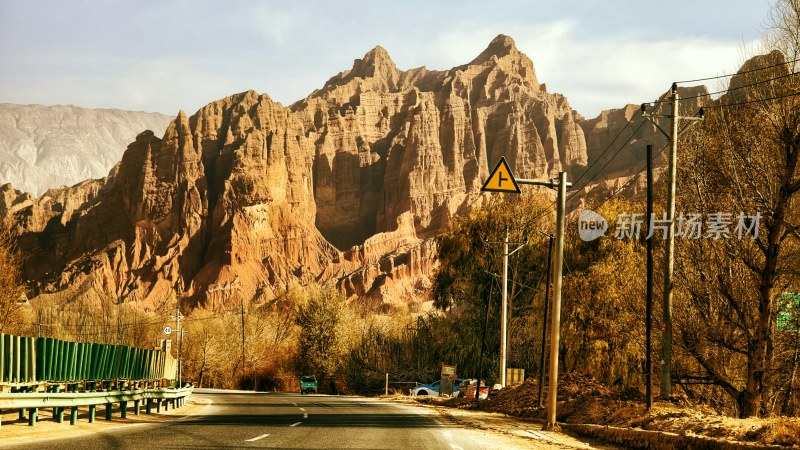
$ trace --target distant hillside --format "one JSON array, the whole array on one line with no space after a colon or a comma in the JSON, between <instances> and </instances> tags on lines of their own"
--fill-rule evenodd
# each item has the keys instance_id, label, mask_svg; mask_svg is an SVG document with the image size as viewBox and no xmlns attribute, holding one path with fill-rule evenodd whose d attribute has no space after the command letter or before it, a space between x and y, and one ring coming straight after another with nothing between
<instances>
[{"instance_id":1,"label":"distant hillside","mask_svg":"<svg viewBox=\"0 0 800 450\"><path fill-rule=\"evenodd\" d=\"M37 196L49 189L65 185L70 186L86 179L104 177L115 164L119 162L126 147L142 131L149 129L162 136L171 118L161 114L110 109L90 109L67 105L48 106L38 105L21 105L0 103L0 184L11 183L17 189L29 192Z\"/></svg>"}]
</instances>

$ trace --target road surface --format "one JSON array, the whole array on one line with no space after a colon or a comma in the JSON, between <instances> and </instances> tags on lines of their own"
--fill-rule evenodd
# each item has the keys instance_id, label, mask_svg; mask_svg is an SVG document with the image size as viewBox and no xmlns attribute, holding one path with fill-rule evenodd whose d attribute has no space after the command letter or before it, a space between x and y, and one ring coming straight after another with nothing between
<instances>
[{"instance_id":1,"label":"road surface","mask_svg":"<svg viewBox=\"0 0 800 450\"><path fill-rule=\"evenodd\" d=\"M191 399L200 406L186 407L187 415L171 420L126 424L79 436L56 436L43 441L23 442L9 448L45 450L114 449L128 450L270 448L305 449L444 449L451 450L524 448L529 449L562 449L567 447L543 440L530 439L462 426L430 409L358 397L213 391L196 390Z\"/></svg>"}]
</instances>

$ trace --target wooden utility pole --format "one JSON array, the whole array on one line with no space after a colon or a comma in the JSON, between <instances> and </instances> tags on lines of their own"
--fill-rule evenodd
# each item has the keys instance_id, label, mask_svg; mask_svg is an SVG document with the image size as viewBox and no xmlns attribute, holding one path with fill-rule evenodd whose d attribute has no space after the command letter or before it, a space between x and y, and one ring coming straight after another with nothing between
<instances>
[{"instance_id":1,"label":"wooden utility pole","mask_svg":"<svg viewBox=\"0 0 800 450\"><path fill-rule=\"evenodd\" d=\"M551 276L551 266L553 245L554 236L548 233L549 242L548 249L547 273L542 326L542 339L540 359L539 381L538 396L538 401L539 407L543 406L543 392L545 365L546 343L546 337L548 313Z\"/></svg>"},{"instance_id":2,"label":"wooden utility pole","mask_svg":"<svg viewBox=\"0 0 800 450\"><path fill-rule=\"evenodd\" d=\"M646 306L646 316L645 320L646 336L646 364L645 368L646 386L646 408L649 410L652 406L653 397L652 388L652 363L651 359L652 349L651 331L652 323L653 283L653 236L649 236L646 243L647 249L647 256L646 265L647 269ZM648 230L652 228L653 220L653 184L652 161L652 147L649 143L646 147L646 170L647 188L647 210Z\"/></svg>"},{"instance_id":3,"label":"wooden utility pole","mask_svg":"<svg viewBox=\"0 0 800 450\"><path fill-rule=\"evenodd\" d=\"M504 251L502 283L501 322L500 339L500 383L502 387L506 387L506 378L507 356L508 351L507 346L508 339L507 334L508 308L508 291L507 287L508 281L508 271L509 257L524 247L528 242L509 242L509 229L506 225L505 232L505 238L502 242L504 245ZM520 245L509 253L509 244L518 244ZM496 242L485 241L488 243L500 243Z\"/></svg>"},{"instance_id":4,"label":"wooden utility pole","mask_svg":"<svg viewBox=\"0 0 800 450\"><path fill-rule=\"evenodd\" d=\"M556 249L554 271L554 291L552 309L551 338L547 415L546 429L558 429L556 422L558 367L560 332L560 320L564 247L566 189L568 184L566 180L566 172L560 172L557 187L558 191L557 198L556 233Z\"/></svg>"},{"instance_id":5,"label":"wooden utility pole","mask_svg":"<svg viewBox=\"0 0 800 450\"><path fill-rule=\"evenodd\" d=\"M662 341L660 391L662 397L671 395L672 330L672 313L675 227L674 221L675 213L678 139L680 134L678 126L681 118L696 121L703 120L703 111L701 107L698 117L683 117L679 115L679 95L677 91L677 83L673 83L671 87L672 113L668 115L646 113L646 104L641 105L642 116L647 118L669 139L670 147L668 170L667 227L665 233L664 282L663 287L662 318ZM656 117L661 118L669 118L671 122L671 132L667 133L652 119Z\"/></svg>"}]
</instances>

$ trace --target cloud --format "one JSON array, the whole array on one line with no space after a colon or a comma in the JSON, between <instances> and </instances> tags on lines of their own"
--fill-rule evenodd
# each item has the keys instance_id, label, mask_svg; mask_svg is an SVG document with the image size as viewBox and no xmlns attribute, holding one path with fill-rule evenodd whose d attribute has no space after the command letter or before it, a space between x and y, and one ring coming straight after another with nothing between
<instances>
[{"instance_id":1,"label":"cloud","mask_svg":"<svg viewBox=\"0 0 800 450\"><path fill-rule=\"evenodd\" d=\"M452 65L466 63L479 54L497 34L504 33L514 38L517 48L532 59L539 81L548 85L548 91L565 94L574 108L587 117L595 117L601 110L653 100L668 89L673 81L706 77L735 71L744 60L744 54L752 54L756 47L756 41L746 43L699 37L652 40L631 33L600 36L588 36L580 32L577 21L563 20L547 24L519 25L468 30L462 29L441 34L431 42L425 53L427 57Z\"/></svg>"}]
</instances>

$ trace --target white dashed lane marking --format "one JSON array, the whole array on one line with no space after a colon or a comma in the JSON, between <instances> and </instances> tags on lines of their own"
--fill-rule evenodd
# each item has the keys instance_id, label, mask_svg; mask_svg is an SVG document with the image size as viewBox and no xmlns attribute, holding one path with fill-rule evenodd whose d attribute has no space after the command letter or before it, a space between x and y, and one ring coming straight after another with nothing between
<instances>
[{"instance_id":1,"label":"white dashed lane marking","mask_svg":"<svg viewBox=\"0 0 800 450\"><path fill-rule=\"evenodd\" d=\"M295 423L290 425L290 427L294 427L299 425L303 422L297 422Z\"/></svg>"},{"instance_id":2,"label":"white dashed lane marking","mask_svg":"<svg viewBox=\"0 0 800 450\"><path fill-rule=\"evenodd\" d=\"M269 434L262 434L262 435L249 439L246 440L246 442L253 442L267 437L271 435Z\"/></svg>"}]
</instances>

